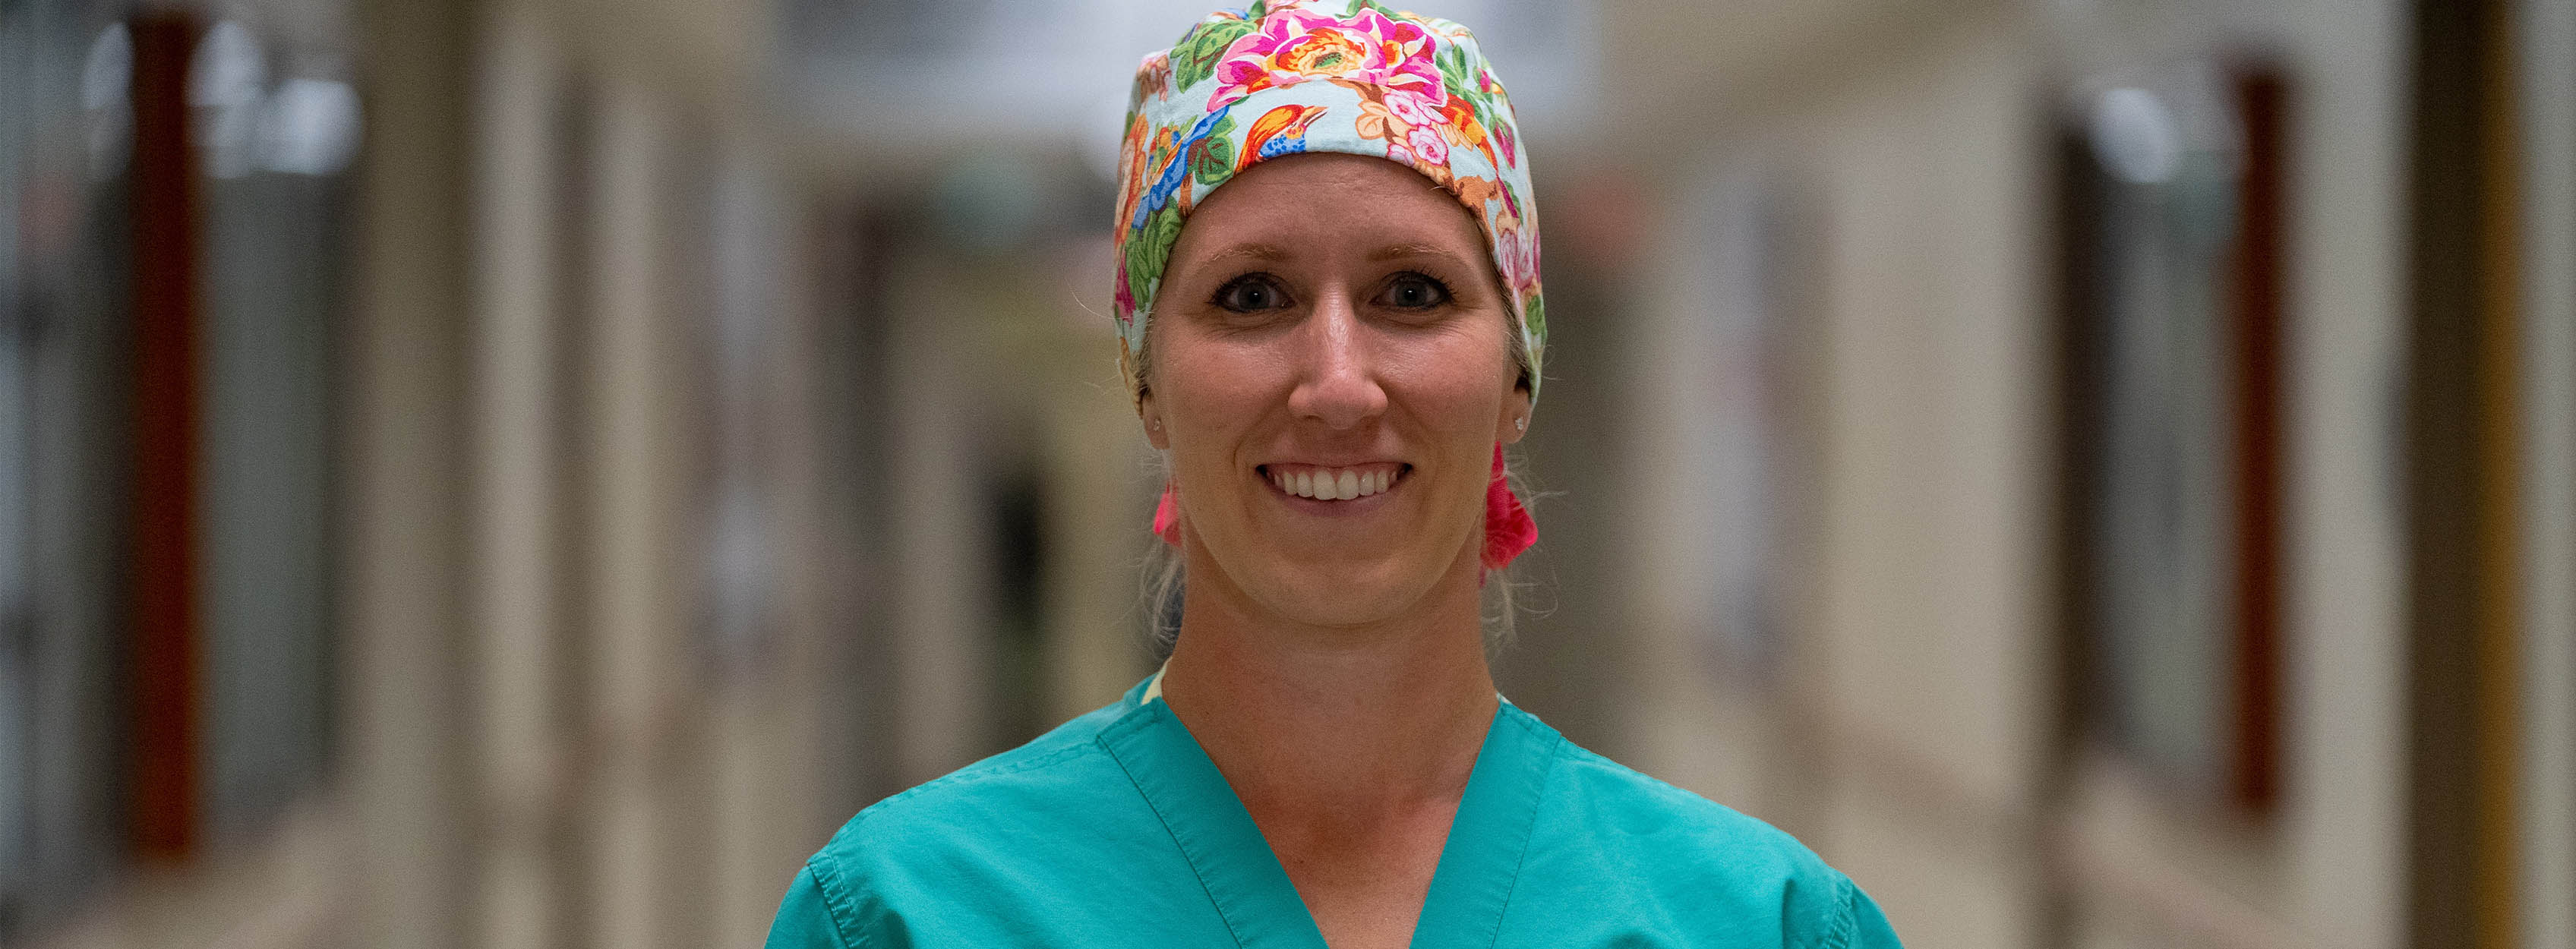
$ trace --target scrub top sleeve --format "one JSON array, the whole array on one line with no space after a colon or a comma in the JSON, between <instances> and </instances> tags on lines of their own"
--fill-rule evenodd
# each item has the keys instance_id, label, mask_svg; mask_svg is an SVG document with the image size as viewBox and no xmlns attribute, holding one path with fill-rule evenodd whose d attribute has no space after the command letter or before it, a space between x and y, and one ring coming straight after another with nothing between
<instances>
[{"instance_id":1,"label":"scrub top sleeve","mask_svg":"<svg viewBox=\"0 0 2576 949\"><path fill-rule=\"evenodd\" d=\"M766 949L857 949L836 918L831 898L813 866L809 865L799 872L785 895L766 942Z\"/></svg>"},{"instance_id":2,"label":"scrub top sleeve","mask_svg":"<svg viewBox=\"0 0 2576 949\"><path fill-rule=\"evenodd\" d=\"M1840 941L1828 940L1827 949L1901 949L1901 943L1877 904L1845 876L1839 881L1844 893L1843 904L1844 916L1838 929Z\"/></svg>"}]
</instances>

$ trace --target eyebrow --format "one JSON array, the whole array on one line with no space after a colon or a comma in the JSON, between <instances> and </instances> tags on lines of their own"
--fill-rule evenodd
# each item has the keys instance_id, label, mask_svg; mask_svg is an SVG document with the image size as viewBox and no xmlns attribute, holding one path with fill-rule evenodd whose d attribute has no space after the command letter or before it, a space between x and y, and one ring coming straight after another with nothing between
<instances>
[{"instance_id":1,"label":"eyebrow","mask_svg":"<svg viewBox=\"0 0 2576 949\"><path fill-rule=\"evenodd\" d=\"M1379 262L1429 256L1463 263L1459 256L1445 249L1426 243L1401 243L1385 246L1371 253L1367 259L1373 262Z\"/></svg>"},{"instance_id":2,"label":"eyebrow","mask_svg":"<svg viewBox=\"0 0 2576 949\"><path fill-rule=\"evenodd\" d=\"M1208 259L1214 261L1241 258L1248 258L1265 261L1275 261L1287 259L1292 255L1284 248L1266 244L1241 244L1210 255Z\"/></svg>"}]
</instances>

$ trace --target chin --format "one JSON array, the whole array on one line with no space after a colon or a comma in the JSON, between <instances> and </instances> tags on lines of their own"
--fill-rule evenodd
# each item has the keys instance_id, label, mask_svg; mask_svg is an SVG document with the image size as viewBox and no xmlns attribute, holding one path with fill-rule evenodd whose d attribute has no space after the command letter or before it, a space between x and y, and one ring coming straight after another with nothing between
<instances>
[{"instance_id":1,"label":"chin","mask_svg":"<svg viewBox=\"0 0 2576 949\"><path fill-rule=\"evenodd\" d=\"M1394 620L1420 608L1433 594L1445 565L1413 564L1382 564L1370 569L1352 569L1347 566L1301 570L1282 570L1265 578L1255 598L1282 616L1300 624L1328 627L1360 627Z\"/></svg>"}]
</instances>

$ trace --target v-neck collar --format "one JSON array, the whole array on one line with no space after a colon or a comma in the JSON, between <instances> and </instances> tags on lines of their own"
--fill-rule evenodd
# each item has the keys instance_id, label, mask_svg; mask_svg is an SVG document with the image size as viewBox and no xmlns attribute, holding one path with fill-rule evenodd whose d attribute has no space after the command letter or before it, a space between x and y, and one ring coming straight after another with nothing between
<instances>
[{"instance_id":1,"label":"v-neck collar","mask_svg":"<svg viewBox=\"0 0 2576 949\"><path fill-rule=\"evenodd\" d=\"M1326 949L1321 934L1276 856L1224 776L1160 696L1161 671L1129 692L1130 711L1101 731L1099 738L1164 824L1240 947L1247 949ZM1544 783L1562 736L1534 717L1503 700L1483 741L1431 882L1411 943L1415 949L1461 949L1492 946L1519 873Z\"/></svg>"},{"instance_id":2,"label":"v-neck collar","mask_svg":"<svg viewBox=\"0 0 2576 949\"><path fill-rule=\"evenodd\" d=\"M1410 945L1416 949L1490 947L1496 942L1503 913L1519 877L1544 784L1563 738L1553 729L1506 701L1500 704L1480 751L1450 830Z\"/></svg>"}]
</instances>

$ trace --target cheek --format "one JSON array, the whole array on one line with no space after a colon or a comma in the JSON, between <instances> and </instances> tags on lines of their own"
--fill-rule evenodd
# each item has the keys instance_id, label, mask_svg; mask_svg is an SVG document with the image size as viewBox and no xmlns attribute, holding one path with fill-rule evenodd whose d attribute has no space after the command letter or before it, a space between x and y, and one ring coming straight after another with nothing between
<instances>
[{"instance_id":1,"label":"cheek","mask_svg":"<svg viewBox=\"0 0 2576 949\"><path fill-rule=\"evenodd\" d=\"M1161 408L1173 449L1188 451L1208 446L1212 439L1262 416L1266 402L1275 401L1275 374L1258 355L1223 346L1205 345L1178 332L1156 339L1169 347L1154 354L1149 383Z\"/></svg>"},{"instance_id":2,"label":"cheek","mask_svg":"<svg viewBox=\"0 0 2576 949\"><path fill-rule=\"evenodd\" d=\"M1407 355L1398 371L1389 373L1390 395L1412 407L1414 414L1446 434L1454 432L1461 440L1489 441L1514 377L1508 349L1480 336L1472 339L1460 338Z\"/></svg>"}]
</instances>

